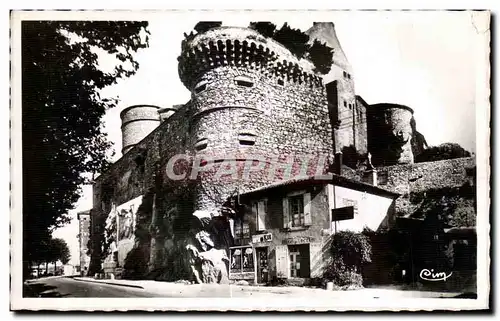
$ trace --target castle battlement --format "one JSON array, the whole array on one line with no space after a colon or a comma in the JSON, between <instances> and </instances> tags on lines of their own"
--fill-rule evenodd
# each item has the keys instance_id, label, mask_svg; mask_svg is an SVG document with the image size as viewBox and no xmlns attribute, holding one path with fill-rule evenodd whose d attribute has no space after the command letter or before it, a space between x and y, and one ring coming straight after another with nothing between
<instances>
[{"instance_id":1,"label":"castle battlement","mask_svg":"<svg viewBox=\"0 0 500 321\"><path fill-rule=\"evenodd\" d=\"M281 44L250 29L233 27L219 27L196 35L191 39L187 39L183 44L183 49L179 59L179 75L182 82L188 89L192 90L201 75L212 69L223 66L247 67L253 70L258 70L270 78L274 77L302 84L319 87L323 86L322 77L313 72L314 66L309 60L299 59Z\"/></svg>"}]
</instances>

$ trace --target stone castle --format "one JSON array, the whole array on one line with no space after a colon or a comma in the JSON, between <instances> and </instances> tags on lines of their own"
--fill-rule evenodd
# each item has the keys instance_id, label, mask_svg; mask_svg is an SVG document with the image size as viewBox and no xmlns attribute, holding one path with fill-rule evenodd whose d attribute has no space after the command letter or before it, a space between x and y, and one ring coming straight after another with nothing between
<instances>
[{"instance_id":1,"label":"stone castle","mask_svg":"<svg viewBox=\"0 0 500 321\"><path fill-rule=\"evenodd\" d=\"M220 264L220 259L209 259L209 249L228 251L234 228L229 222L235 218L234 197L281 182L284 177L266 175L274 160L282 164L288 155L309 155L316 160L323 158L327 160L322 166L324 171L333 173L360 186L371 185L381 193L385 190L398 196L392 208L395 215L405 216L412 212L411 193L441 187L457 187L470 180L475 163L473 158L427 163L415 163L414 158L427 148L424 137L417 130L411 107L388 103L368 104L355 91L355 76L336 36L333 23L315 23L307 32L311 41L317 39L334 49L331 71L326 75L317 73L309 60L297 58L281 44L250 29L229 27L214 28L196 35L183 44L178 66L180 81L192 92L190 102L166 108L147 105L132 106L122 110L123 156L95 181L93 207L91 214L93 238L91 272L132 271L137 275L162 271L165 279L192 279L195 262L204 261L203 256L214 265ZM188 155L196 160L210 159L216 165L203 171L194 179L171 180L166 174L169 161L177 155ZM215 172L229 160L236 164L239 173L249 162L257 161L257 156L265 158L265 165L244 179L230 179ZM134 230L123 237L120 229ZM176 173L181 174L183 166L179 166Z\"/></svg>"}]
</instances>

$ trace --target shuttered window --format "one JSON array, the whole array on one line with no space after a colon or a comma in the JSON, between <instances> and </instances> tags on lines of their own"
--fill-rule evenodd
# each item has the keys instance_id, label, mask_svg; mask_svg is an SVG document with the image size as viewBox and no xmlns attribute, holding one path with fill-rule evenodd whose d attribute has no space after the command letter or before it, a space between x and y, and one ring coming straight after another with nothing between
<instances>
[{"instance_id":1,"label":"shuttered window","mask_svg":"<svg viewBox=\"0 0 500 321\"><path fill-rule=\"evenodd\" d=\"M311 196L309 192L301 194L290 196L283 199L283 227L286 228L308 226L312 224L311 209Z\"/></svg>"},{"instance_id":2,"label":"shuttered window","mask_svg":"<svg viewBox=\"0 0 500 321\"><path fill-rule=\"evenodd\" d=\"M253 212L256 216L256 220L257 224L256 229L257 227L257 231L262 231L266 230L266 226L265 224L267 213L267 200L265 199L260 201L253 204Z\"/></svg>"}]
</instances>

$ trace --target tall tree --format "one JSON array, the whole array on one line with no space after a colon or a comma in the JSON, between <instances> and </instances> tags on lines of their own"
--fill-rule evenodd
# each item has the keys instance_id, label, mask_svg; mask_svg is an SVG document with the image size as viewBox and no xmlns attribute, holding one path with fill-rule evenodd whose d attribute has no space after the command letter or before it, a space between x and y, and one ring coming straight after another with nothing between
<instances>
[{"instance_id":1,"label":"tall tree","mask_svg":"<svg viewBox=\"0 0 500 321\"><path fill-rule=\"evenodd\" d=\"M79 197L81 184L86 183L86 175L101 172L109 163L105 153L111 145L103 131L102 117L108 109L117 105L116 99L101 98L100 90L117 82L120 78L129 77L137 71L139 64L133 57L137 51L148 46L147 22L102 21L22 21L22 86L23 188L23 262L26 270L33 260L41 239L51 234L52 230L69 222L70 218L67 214ZM101 57L106 57L107 65L103 67Z\"/></svg>"}]
</instances>

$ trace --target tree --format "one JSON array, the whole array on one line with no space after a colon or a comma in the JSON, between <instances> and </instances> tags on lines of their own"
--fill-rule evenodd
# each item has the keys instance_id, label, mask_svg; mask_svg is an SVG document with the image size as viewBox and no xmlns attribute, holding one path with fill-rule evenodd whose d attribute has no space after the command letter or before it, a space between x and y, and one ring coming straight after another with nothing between
<instances>
[{"instance_id":1,"label":"tree","mask_svg":"<svg viewBox=\"0 0 500 321\"><path fill-rule=\"evenodd\" d=\"M276 30L276 25L270 22L251 22L249 26L249 28L254 30L258 32L262 35L269 38L273 38Z\"/></svg>"},{"instance_id":2,"label":"tree","mask_svg":"<svg viewBox=\"0 0 500 321\"><path fill-rule=\"evenodd\" d=\"M334 282L337 286L346 287L353 286L358 287L362 287L362 281L361 271L364 264L371 262L371 253L372 248L368 237L362 233L355 233L351 231L341 231L333 235L330 244L330 252L332 259L331 263L326 269L324 277Z\"/></svg>"},{"instance_id":3,"label":"tree","mask_svg":"<svg viewBox=\"0 0 500 321\"><path fill-rule=\"evenodd\" d=\"M299 29L291 28L286 22L280 29L276 29L276 25L270 22L251 22L248 27L254 30L266 37L271 38L286 47L293 54L298 58L305 58L310 60L315 65L315 71L324 74L330 72L333 56L333 48L329 47L326 43L322 43L315 39L312 44L309 43L310 37Z\"/></svg>"},{"instance_id":4,"label":"tree","mask_svg":"<svg viewBox=\"0 0 500 321\"><path fill-rule=\"evenodd\" d=\"M53 262L59 261L63 264L67 264L69 261L71 257L69 248L67 244L63 239L57 238L56 239L52 239L51 246L51 250L52 256L51 258Z\"/></svg>"},{"instance_id":5,"label":"tree","mask_svg":"<svg viewBox=\"0 0 500 321\"><path fill-rule=\"evenodd\" d=\"M470 157L471 155L470 153L458 144L454 143L445 143L438 146L434 146L424 150L423 152L416 157L416 162L422 162L437 161L442 160L459 158L466 157Z\"/></svg>"},{"instance_id":6,"label":"tree","mask_svg":"<svg viewBox=\"0 0 500 321\"><path fill-rule=\"evenodd\" d=\"M117 99L100 98L100 90L116 83L121 78L133 76L139 66L133 55L139 50L148 46L147 22L101 21L22 21L22 67L23 203L23 263L26 273L40 245L39 239L51 234L52 230L69 222L68 212L79 198L81 185L88 182L89 176L103 171L109 164L106 152L111 145L103 131L102 117L108 109L117 105ZM100 65L100 58L106 56L114 59L111 70Z\"/></svg>"},{"instance_id":7,"label":"tree","mask_svg":"<svg viewBox=\"0 0 500 321\"><path fill-rule=\"evenodd\" d=\"M197 23L194 28L197 33L202 33L208 31L208 30L214 28L219 27L223 24L222 23L221 21L201 21Z\"/></svg>"}]
</instances>

